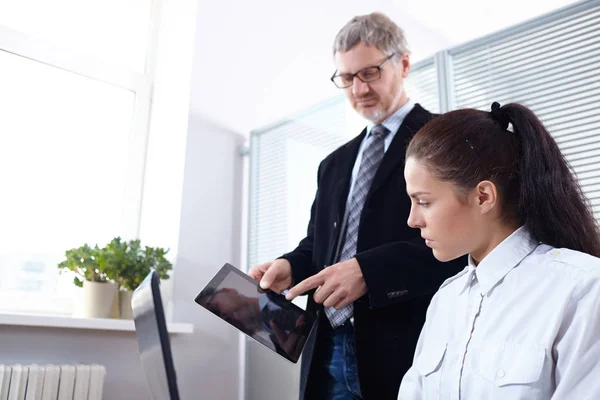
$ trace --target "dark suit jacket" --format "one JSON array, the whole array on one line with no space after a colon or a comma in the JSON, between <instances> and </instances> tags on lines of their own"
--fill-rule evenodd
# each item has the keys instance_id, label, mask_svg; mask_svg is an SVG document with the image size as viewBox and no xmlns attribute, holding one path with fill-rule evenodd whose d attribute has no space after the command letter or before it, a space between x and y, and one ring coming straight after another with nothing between
<instances>
[{"instance_id":1,"label":"dark suit jacket","mask_svg":"<svg viewBox=\"0 0 600 400\"><path fill-rule=\"evenodd\" d=\"M375 176L361 216L356 257L362 270L368 291L366 295L354 302L354 322L358 375L364 400L396 400L401 379L412 363L416 343L425 319L426 310L432 296L444 280L460 271L467 264L466 257L447 263L438 262L420 236L420 230L410 228L407 224L411 203L406 191L403 171L406 147L413 135L434 116L418 104L407 115L389 147ZM307 234L294 251L281 256L291 262L294 283L298 283L333 263L349 189L352 169L361 143L366 133L365 129L360 135L335 151L322 161L318 170L318 188L312 208ZM319 316L319 323L303 351L300 387L300 399L317 400L311 389L318 384L320 371L315 368L315 361L326 354L325 338L330 327L324 315L322 306L315 303L310 292L307 309Z\"/></svg>"}]
</instances>

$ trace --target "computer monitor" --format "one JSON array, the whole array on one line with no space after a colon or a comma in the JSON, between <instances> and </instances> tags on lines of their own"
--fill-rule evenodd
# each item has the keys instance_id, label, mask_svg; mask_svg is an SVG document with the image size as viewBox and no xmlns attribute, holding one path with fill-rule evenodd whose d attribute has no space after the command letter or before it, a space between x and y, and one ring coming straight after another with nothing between
<instances>
[{"instance_id":1,"label":"computer monitor","mask_svg":"<svg viewBox=\"0 0 600 400\"><path fill-rule=\"evenodd\" d=\"M158 272L152 270L132 295L132 307L136 333L142 366L145 372L151 394L155 400L179 400L179 397L174 366L159 286Z\"/></svg>"}]
</instances>

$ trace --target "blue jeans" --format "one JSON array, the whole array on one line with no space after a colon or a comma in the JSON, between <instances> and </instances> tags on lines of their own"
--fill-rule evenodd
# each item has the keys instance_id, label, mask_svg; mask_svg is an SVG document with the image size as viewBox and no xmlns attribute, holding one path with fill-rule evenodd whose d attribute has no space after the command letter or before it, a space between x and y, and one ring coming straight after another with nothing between
<instances>
[{"instance_id":1,"label":"blue jeans","mask_svg":"<svg viewBox=\"0 0 600 400\"><path fill-rule=\"evenodd\" d=\"M353 328L348 321L344 326L336 329L329 339L331 357L326 360L326 368L329 373L324 376L323 389L324 399L331 400L362 400L358 379L355 348L355 338Z\"/></svg>"}]
</instances>

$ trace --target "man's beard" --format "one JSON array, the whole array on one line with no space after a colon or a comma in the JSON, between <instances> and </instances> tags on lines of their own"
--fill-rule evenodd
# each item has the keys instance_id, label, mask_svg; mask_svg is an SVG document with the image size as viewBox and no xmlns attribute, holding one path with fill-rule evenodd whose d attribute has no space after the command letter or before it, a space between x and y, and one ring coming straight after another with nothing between
<instances>
[{"instance_id":1,"label":"man's beard","mask_svg":"<svg viewBox=\"0 0 600 400\"><path fill-rule=\"evenodd\" d=\"M372 108L368 110L361 110L359 113L362 117L374 123L376 123L382 120L385 115L385 110L378 106L376 108Z\"/></svg>"}]
</instances>

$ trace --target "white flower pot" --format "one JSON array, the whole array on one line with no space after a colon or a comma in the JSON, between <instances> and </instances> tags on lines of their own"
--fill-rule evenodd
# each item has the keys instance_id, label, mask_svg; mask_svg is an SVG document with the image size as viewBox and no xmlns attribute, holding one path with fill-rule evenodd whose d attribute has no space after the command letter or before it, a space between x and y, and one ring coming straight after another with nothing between
<instances>
[{"instance_id":1,"label":"white flower pot","mask_svg":"<svg viewBox=\"0 0 600 400\"><path fill-rule=\"evenodd\" d=\"M93 318L110 318L116 295L117 288L117 284L112 282L100 282L84 281L83 286L83 298L82 317Z\"/></svg>"},{"instance_id":2,"label":"white flower pot","mask_svg":"<svg viewBox=\"0 0 600 400\"><path fill-rule=\"evenodd\" d=\"M120 291L119 294L120 316L121 319L133 319L133 314L131 304L132 295L133 291L127 290L125 291Z\"/></svg>"},{"instance_id":3,"label":"white flower pot","mask_svg":"<svg viewBox=\"0 0 600 400\"><path fill-rule=\"evenodd\" d=\"M115 299L114 299L112 308L110 318L117 319L121 318L120 317L120 306L119 295L119 291L118 288L115 292Z\"/></svg>"}]
</instances>

